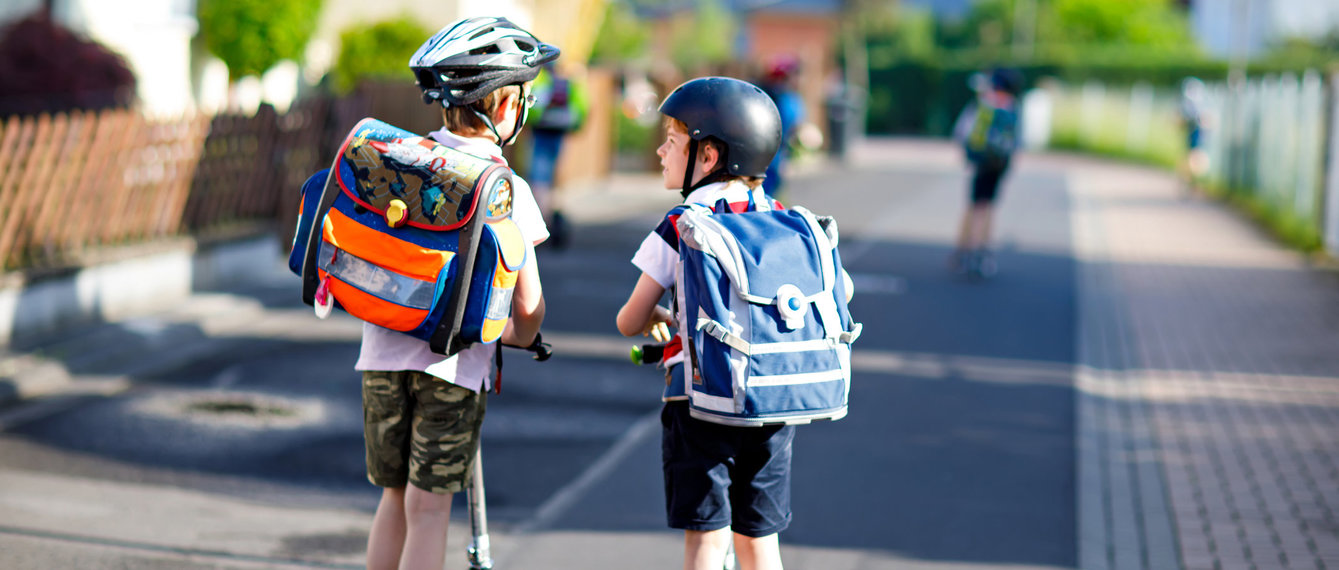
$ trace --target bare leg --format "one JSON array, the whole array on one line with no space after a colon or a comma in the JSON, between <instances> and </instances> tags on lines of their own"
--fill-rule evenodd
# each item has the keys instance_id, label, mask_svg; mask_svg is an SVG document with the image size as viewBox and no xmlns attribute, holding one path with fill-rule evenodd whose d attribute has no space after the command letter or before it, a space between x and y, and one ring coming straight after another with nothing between
<instances>
[{"instance_id":1,"label":"bare leg","mask_svg":"<svg viewBox=\"0 0 1339 570\"><path fill-rule=\"evenodd\" d=\"M452 495L431 493L410 485L407 489L404 500L407 528L399 570L433 569L440 570L445 563L446 535L448 528Z\"/></svg>"},{"instance_id":2,"label":"bare leg","mask_svg":"<svg viewBox=\"0 0 1339 570\"><path fill-rule=\"evenodd\" d=\"M993 205L989 203L980 203L973 205L970 211L971 226L971 234L969 241L968 250L975 250L983 248L989 243L992 228L993 214Z\"/></svg>"},{"instance_id":3,"label":"bare leg","mask_svg":"<svg viewBox=\"0 0 1339 570\"><path fill-rule=\"evenodd\" d=\"M701 531L685 530L685 559L684 566L685 570L719 570L723 567L727 550L731 539L731 532L729 527L712 531Z\"/></svg>"},{"instance_id":4,"label":"bare leg","mask_svg":"<svg viewBox=\"0 0 1339 570\"><path fill-rule=\"evenodd\" d=\"M1208 156L1202 149L1194 149L1188 152L1186 159L1186 188L1191 195L1195 195L1199 193L1199 184L1203 177L1207 171L1208 163Z\"/></svg>"},{"instance_id":5,"label":"bare leg","mask_svg":"<svg viewBox=\"0 0 1339 570\"><path fill-rule=\"evenodd\" d=\"M964 212L960 224L958 238L956 244L956 252L960 253L970 250L973 232L973 224L975 205L969 205L968 209Z\"/></svg>"},{"instance_id":6,"label":"bare leg","mask_svg":"<svg viewBox=\"0 0 1339 570\"><path fill-rule=\"evenodd\" d=\"M367 548L367 567L371 570L390 570L398 567L405 540L406 526L404 507L405 487L383 488L383 493L374 517Z\"/></svg>"},{"instance_id":7,"label":"bare leg","mask_svg":"<svg viewBox=\"0 0 1339 570\"><path fill-rule=\"evenodd\" d=\"M948 258L949 270L960 271L964 270L966 260L971 254L973 248L972 244L973 240L975 209L974 205L969 205L962 216L954 251Z\"/></svg>"},{"instance_id":8,"label":"bare leg","mask_svg":"<svg viewBox=\"0 0 1339 570\"><path fill-rule=\"evenodd\" d=\"M777 533L758 538L754 538L734 533L734 543L736 556L741 570L783 570L779 547L779 541Z\"/></svg>"}]
</instances>

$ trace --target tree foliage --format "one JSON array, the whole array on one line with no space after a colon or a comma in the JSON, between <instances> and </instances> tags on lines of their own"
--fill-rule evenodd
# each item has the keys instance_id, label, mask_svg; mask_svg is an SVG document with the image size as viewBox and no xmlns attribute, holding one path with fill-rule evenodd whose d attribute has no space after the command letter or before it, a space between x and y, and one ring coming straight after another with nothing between
<instances>
[{"instance_id":1,"label":"tree foliage","mask_svg":"<svg viewBox=\"0 0 1339 570\"><path fill-rule=\"evenodd\" d=\"M1132 53L1147 54L1154 50L1179 56L1198 55L1199 50L1193 38L1186 13L1171 0L984 0L974 4L967 16L958 22L939 22L939 46L950 49L1000 49L1013 44L1016 30L1029 24L1035 32L1032 37L1038 49L1030 51L1040 56L1055 55L1072 59L1096 52L1128 51ZM1030 16L1031 22L1020 21Z\"/></svg>"},{"instance_id":2,"label":"tree foliage","mask_svg":"<svg viewBox=\"0 0 1339 570\"><path fill-rule=\"evenodd\" d=\"M331 73L332 85L337 92L345 93L353 89L361 81L371 79L384 79L413 81L413 76L408 67L409 59L421 44L432 35L432 31L407 15L396 19L351 27L340 33L340 50Z\"/></svg>"},{"instance_id":3,"label":"tree foliage","mask_svg":"<svg viewBox=\"0 0 1339 570\"><path fill-rule=\"evenodd\" d=\"M637 16L633 6L620 0L607 3L604 16L592 49L591 62L619 62L638 59L645 55L649 45L650 27Z\"/></svg>"},{"instance_id":4,"label":"tree foliage","mask_svg":"<svg viewBox=\"0 0 1339 570\"><path fill-rule=\"evenodd\" d=\"M1038 37L1044 41L1072 44L1107 44L1172 48L1187 48L1194 45L1186 15L1169 0L1124 0L1117 2L1102 0L1054 0L1046 5L1047 10L1039 12Z\"/></svg>"},{"instance_id":5,"label":"tree foliage","mask_svg":"<svg viewBox=\"0 0 1339 570\"><path fill-rule=\"evenodd\" d=\"M197 11L201 35L208 50L223 61L228 67L231 80L254 75L259 76L281 60L300 60L315 28L322 4L322 0L199 0Z\"/></svg>"},{"instance_id":6,"label":"tree foliage","mask_svg":"<svg viewBox=\"0 0 1339 570\"><path fill-rule=\"evenodd\" d=\"M872 66L888 65L900 59L923 59L932 57L936 51L934 17L928 10L892 5L863 7L856 20L862 34L866 39L869 62Z\"/></svg>"},{"instance_id":7,"label":"tree foliage","mask_svg":"<svg viewBox=\"0 0 1339 570\"><path fill-rule=\"evenodd\" d=\"M676 22L671 41L671 58L680 69L693 70L729 62L733 59L737 28L737 23L733 14L723 6L721 0L697 0L695 9L683 20Z\"/></svg>"}]
</instances>

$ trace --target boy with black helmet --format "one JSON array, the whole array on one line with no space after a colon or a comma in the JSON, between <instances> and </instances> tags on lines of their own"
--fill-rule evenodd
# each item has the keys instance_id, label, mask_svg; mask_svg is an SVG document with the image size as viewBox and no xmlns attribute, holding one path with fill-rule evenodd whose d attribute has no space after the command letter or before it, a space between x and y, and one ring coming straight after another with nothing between
<instances>
[{"instance_id":1,"label":"boy with black helmet","mask_svg":"<svg viewBox=\"0 0 1339 570\"><path fill-rule=\"evenodd\" d=\"M690 418L683 376L682 330L666 347L663 364L670 369L662 413L662 449L668 526L685 530L685 569L720 569L732 541L743 568L781 569L778 533L790 523L790 465L794 426L734 427ZM737 79L712 77L690 80L671 92L659 109L665 117L666 139L658 149L665 189L680 190L686 204L700 204L720 212L752 209L766 170L781 145L781 118L771 99L757 86ZM618 330L626 336L649 335L662 342L669 340L668 327L682 320L657 302L675 282L679 241L675 222L685 206L672 209L640 246L632 261L643 274L617 317Z\"/></svg>"},{"instance_id":2,"label":"boy with black helmet","mask_svg":"<svg viewBox=\"0 0 1339 570\"><path fill-rule=\"evenodd\" d=\"M364 322L360 355L354 368L363 372L363 399L368 479L384 489L369 536L367 562L369 568L443 568L452 494L463 490L475 461L495 346L475 344L448 358L433 352L426 341ZM523 126L530 102L529 85L544 64L557 58L559 51L504 18L466 18L442 29L421 46L408 63L423 93L424 103L440 102L444 127L428 136L437 142L468 153L502 161L502 147L513 141ZM513 218L526 243L526 260L513 291L511 319L500 341L508 345L529 346L535 339L546 311L533 248L549 235L527 183L513 176Z\"/></svg>"}]
</instances>

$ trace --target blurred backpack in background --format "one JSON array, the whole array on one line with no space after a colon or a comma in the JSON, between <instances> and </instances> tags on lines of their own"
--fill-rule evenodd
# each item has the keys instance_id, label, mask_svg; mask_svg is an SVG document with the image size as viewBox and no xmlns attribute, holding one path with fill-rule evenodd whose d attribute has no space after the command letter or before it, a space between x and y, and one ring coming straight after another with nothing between
<instances>
[{"instance_id":1,"label":"blurred backpack in background","mask_svg":"<svg viewBox=\"0 0 1339 570\"><path fill-rule=\"evenodd\" d=\"M977 104L976 114L972 127L964 141L968 159L979 165L999 166L1008 161L1018 147L1018 115L1015 104L999 104L984 97Z\"/></svg>"},{"instance_id":2,"label":"blurred backpack in background","mask_svg":"<svg viewBox=\"0 0 1339 570\"><path fill-rule=\"evenodd\" d=\"M579 130L585 118L585 100L577 83L546 68L535 81L534 94L536 98L535 108L531 112L536 114L532 128L537 129L570 132Z\"/></svg>"}]
</instances>

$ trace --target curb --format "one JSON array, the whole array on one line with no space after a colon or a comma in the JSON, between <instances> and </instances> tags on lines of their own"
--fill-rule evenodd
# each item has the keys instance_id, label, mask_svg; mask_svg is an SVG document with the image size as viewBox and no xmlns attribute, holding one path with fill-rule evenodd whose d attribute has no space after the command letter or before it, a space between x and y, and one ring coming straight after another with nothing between
<instances>
[{"instance_id":1,"label":"curb","mask_svg":"<svg viewBox=\"0 0 1339 570\"><path fill-rule=\"evenodd\" d=\"M273 233L265 232L205 243L190 239L135 246L109 255L109 261L45 275L12 274L0 286L0 408L22 400L55 393L68 388L74 380L68 369L57 359L24 352L27 347L42 345L79 329L90 329L132 316L148 314L181 303L197 291L218 289L258 278L271 271L281 249Z\"/></svg>"}]
</instances>

